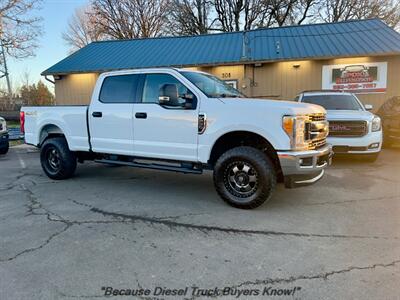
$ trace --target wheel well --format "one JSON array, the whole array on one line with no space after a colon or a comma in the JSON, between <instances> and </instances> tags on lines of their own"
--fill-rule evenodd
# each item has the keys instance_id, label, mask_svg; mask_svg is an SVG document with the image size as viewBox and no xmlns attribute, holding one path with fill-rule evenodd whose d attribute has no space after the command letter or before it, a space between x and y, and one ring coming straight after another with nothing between
<instances>
[{"instance_id":1,"label":"wheel well","mask_svg":"<svg viewBox=\"0 0 400 300\"><path fill-rule=\"evenodd\" d=\"M214 166L219 157L228 150L240 146L250 146L258 149L265 153L271 160L274 165L276 172L277 172L278 180L282 179L282 173L280 164L279 159L275 150L273 147L265 138L258 134L252 132L246 131L236 131L227 133L220 137L216 142L213 147L211 151L209 162L210 165Z\"/></svg>"},{"instance_id":2,"label":"wheel well","mask_svg":"<svg viewBox=\"0 0 400 300\"><path fill-rule=\"evenodd\" d=\"M61 129L57 126L53 124L48 124L43 127L40 133L39 142L39 146L41 146L45 140L51 137L63 137L65 136Z\"/></svg>"}]
</instances>

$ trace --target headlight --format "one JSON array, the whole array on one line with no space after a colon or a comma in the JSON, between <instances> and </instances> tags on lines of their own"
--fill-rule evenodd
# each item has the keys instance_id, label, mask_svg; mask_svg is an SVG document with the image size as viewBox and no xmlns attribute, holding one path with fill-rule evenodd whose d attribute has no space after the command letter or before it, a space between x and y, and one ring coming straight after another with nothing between
<instances>
[{"instance_id":1,"label":"headlight","mask_svg":"<svg viewBox=\"0 0 400 300\"><path fill-rule=\"evenodd\" d=\"M377 116L376 115L372 121L372 127L371 125L372 132L380 131L381 129L381 121L380 117Z\"/></svg>"},{"instance_id":2,"label":"headlight","mask_svg":"<svg viewBox=\"0 0 400 300\"><path fill-rule=\"evenodd\" d=\"M304 150L308 150L309 146L306 140L305 131L306 121L310 121L308 116L283 116L282 127L283 129L289 137L291 142L291 146L292 150L300 151Z\"/></svg>"},{"instance_id":3,"label":"headlight","mask_svg":"<svg viewBox=\"0 0 400 300\"><path fill-rule=\"evenodd\" d=\"M7 131L6 121L4 119L0 119L0 132L4 132Z\"/></svg>"}]
</instances>

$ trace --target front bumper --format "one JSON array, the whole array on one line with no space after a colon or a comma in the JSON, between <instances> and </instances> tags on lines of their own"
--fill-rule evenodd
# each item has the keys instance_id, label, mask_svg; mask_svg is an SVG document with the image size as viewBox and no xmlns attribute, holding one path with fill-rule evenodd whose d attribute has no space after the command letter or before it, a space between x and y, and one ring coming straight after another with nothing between
<instances>
[{"instance_id":1,"label":"front bumper","mask_svg":"<svg viewBox=\"0 0 400 300\"><path fill-rule=\"evenodd\" d=\"M382 131L375 132L371 132L364 136L360 137L328 137L327 142L333 146L333 150L335 154L369 154L378 153L381 151L382 143Z\"/></svg>"},{"instance_id":2,"label":"front bumper","mask_svg":"<svg viewBox=\"0 0 400 300\"><path fill-rule=\"evenodd\" d=\"M328 144L323 147L316 150L302 151L278 151L278 155L282 171L284 178L285 186L289 188L306 185L313 184L323 177L325 168L331 164L333 154L331 145Z\"/></svg>"}]
</instances>

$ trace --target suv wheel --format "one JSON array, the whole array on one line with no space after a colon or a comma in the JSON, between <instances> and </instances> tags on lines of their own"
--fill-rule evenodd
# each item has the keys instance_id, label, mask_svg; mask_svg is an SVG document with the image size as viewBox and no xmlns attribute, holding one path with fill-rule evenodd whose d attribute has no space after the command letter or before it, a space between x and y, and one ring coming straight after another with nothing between
<instances>
[{"instance_id":1,"label":"suv wheel","mask_svg":"<svg viewBox=\"0 0 400 300\"><path fill-rule=\"evenodd\" d=\"M66 179L70 177L74 174L77 164L77 160L75 154L70 151L66 140L62 137L57 137L48 139L44 142L41 148L41 155L40 153L41 164L44 171L49 178L57 180Z\"/></svg>"},{"instance_id":2,"label":"suv wheel","mask_svg":"<svg viewBox=\"0 0 400 300\"><path fill-rule=\"evenodd\" d=\"M276 184L276 173L273 164L265 154L259 150L251 147L242 146L226 151L217 161L214 170L214 184L217 191L224 201L234 207L245 209L251 209L259 206L270 199Z\"/></svg>"},{"instance_id":3,"label":"suv wheel","mask_svg":"<svg viewBox=\"0 0 400 300\"><path fill-rule=\"evenodd\" d=\"M9 143L7 142L5 146L2 148L0 148L0 155L2 155L7 154L7 153L9 150Z\"/></svg>"}]
</instances>

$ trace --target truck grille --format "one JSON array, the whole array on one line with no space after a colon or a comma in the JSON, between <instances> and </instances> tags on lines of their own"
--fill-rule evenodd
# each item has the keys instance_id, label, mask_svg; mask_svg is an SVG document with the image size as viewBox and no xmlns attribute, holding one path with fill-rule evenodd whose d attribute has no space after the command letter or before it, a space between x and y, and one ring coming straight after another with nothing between
<instances>
[{"instance_id":1,"label":"truck grille","mask_svg":"<svg viewBox=\"0 0 400 300\"><path fill-rule=\"evenodd\" d=\"M306 124L305 135L308 142L309 148L311 150L317 149L326 145L326 138L328 134L329 129L325 114L313 114L308 116L310 121Z\"/></svg>"},{"instance_id":2,"label":"truck grille","mask_svg":"<svg viewBox=\"0 0 400 300\"><path fill-rule=\"evenodd\" d=\"M315 114L309 115L310 120L313 121L325 121L326 119L326 118L325 114L321 113L322 114Z\"/></svg>"},{"instance_id":3,"label":"truck grille","mask_svg":"<svg viewBox=\"0 0 400 300\"><path fill-rule=\"evenodd\" d=\"M326 138L323 139L310 141L309 144L309 149L312 150L317 149L325 145L326 143Z\"/></svg>"},{"instance_id":4,"label":"truck grille","mask_svg":"<svg viewBox=\"0 0 400 300\"><path fill-rule=\"evenodd\" d=\"M361 137L367 134L368 129L368 125L366 121L330 121L329 124L329 136L334 137Z\"/></svg>"}]
</instances>

